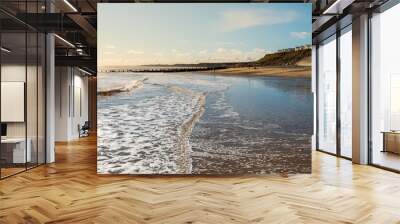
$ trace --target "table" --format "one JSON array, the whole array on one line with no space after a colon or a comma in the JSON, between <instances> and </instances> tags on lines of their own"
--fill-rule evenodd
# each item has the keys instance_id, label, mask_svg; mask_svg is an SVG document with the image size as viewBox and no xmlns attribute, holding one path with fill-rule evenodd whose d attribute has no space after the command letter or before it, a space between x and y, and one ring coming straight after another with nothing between
<instances>
[{"instance_id":1,"label":"table","mask_svg":"<svg viewBox=\"0 0 400 224\"><path fill-rule=\"evenodd\" d=\"M29 162L31 162L31 147L32 143L30 138L24 139L26 138L2 138L1 141L1 147L2 152L1 153L3 158L5 158L6 162L17 164ZM25 146L26 142L28 143L25 152Z\"/></svg>"},{"instance_id":2,"label":"table","mask_svg":"<svg viewBox=\"0 0 400 224\"><path fill-rule=\"evenodd\" d=\"M384 131L383 134L383 151L381 152L390 152L398 154L400 154L400 131Z\"/></svg>"}]
</instances>

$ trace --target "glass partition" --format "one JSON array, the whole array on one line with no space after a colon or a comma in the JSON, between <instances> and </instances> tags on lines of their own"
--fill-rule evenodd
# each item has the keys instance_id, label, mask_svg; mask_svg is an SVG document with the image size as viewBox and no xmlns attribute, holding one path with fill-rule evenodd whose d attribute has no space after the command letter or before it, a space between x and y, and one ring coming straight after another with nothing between
<instances>
[{"instance_id":1,"label":"glass partition","mask_svg":"<svg viewBox=\"0 0 400 224\"><path fill-rule=\"evenodd\" d=\"M0 44L1 50L0 65L1 69L0 78L1 85L0 110L1 131L0 150L0 177L1 179L37 166L37 165L45 163L45 63L46 55L45 48L46 40L44 34L20 21L16 20L11 17L0 12ZM43 11L43 1L19 1L17 9L19 13L27 12L34 13ZM12 7L17 6L12 2L6 6ZM0 6L3 6L3 1Z\"/></svg>"},{"instance_id":2,"label":"glass partition","mask_svg":"<svg viewBox=\"0 0 400 224\"><path fill-rule=\"evenodd\" d=\"M371 77L371 95L370 102L371 138L372 142L371 149L371 162L376 165L396 170L400 170L400 64L398 58L398 54L400 51L400 34L397 29L400 18L400 6L399 4L381 13L374 15L371 19L371 32L372 36L371 63L372 68Z\"/></svg>"},{"instance_id":3,"label":"glass partition","mask_svg":"<svg viewBox=\"0 0 400 224\"><path fill-rule=\"evenodd\" d=\"M46 55L45 48L46 43L45 34L41 33L38 33L38 62L37 67L38 71L37 78L37 91L38 89L37 101L38 105L37 106L37 127L38 131L37 136L37 151L38 155L37 157L37 161L39 165L45 163L46 153L45 149L46 145L45 144L45 123L46 125L45 116L45 109L46 89L45 91L46 86L45 81L46 81L45 76Z\"/></svg>"},{"instance_id":4,"label":"glass partition","mask_svg":"<svg viewBox=\"0 0 400 224\"><path fill-rule=\"evenodd\" d=\"M334 35L319 45L318 50L318 95L318 149L324 151L331 153L336 153L336 81L337 77L336 68L336 36Z\"/></svg>"},{"instance_id":5,"label":"glass partition","mask_svg":"<svg viewBox=\"0 0 400 224\"><path fill-rule=\"evenodd\" d=\"M1 176L6 177L25 170L26 168L26 162L30 162L31 155L31 151L26 150L27 146L26 135L27 132L25 103L26 95L26 73L27 75L26 58L27 54L26 49L26 32L1 33L1 35L1 95L1 124L2 128L1 145Z\"/></svg>"},{"instance_id":6,"label":"glass partition","mask_svg":"<svg viewBox=\"0 0 400 224\"><path fill-rule=\"evenodd\" d=\"M341 31L340 42L340 82L340 145L340 151L341 155L348 158L352 158L352 29L351 25Z\"/></svg>"},{"instance_id":7,"label":"glass partition","mask_svg":"<svg viewBox=\"0 0 400 224\"><path fill-rule=\"evenodd\" d=\"M31 151L30 156L31 157L27 164L28 168L36 166L38 157L37 150L38 143L37 139L38 125L38 106L37 108L38 102L37 103L38 93L37 83L38 75L38 65L37 67L38 59L38 55L37 57L38 50L37 48L38 36L36 32L30 32L30 30L27 34L27 96L26 100L27 106L26 108L27 112L27 150Z\"/></svg>"}]
</instances>

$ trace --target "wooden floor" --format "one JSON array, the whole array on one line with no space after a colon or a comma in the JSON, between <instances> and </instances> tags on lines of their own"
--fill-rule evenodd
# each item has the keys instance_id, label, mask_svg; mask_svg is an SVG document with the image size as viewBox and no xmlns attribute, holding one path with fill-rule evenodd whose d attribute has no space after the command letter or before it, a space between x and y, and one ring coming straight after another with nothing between
<instances>
[{"instance_id":1,"label":"wooden floor","mask_svg":"<svg viewBox=\"0 0 400 224\"><path fill-rule=\"evenodd\" d=\"M1 176L2 178L5 177L13 175L17 173L19 173L25 171L26 169L25 167L21 168L3 168L5 167L1 168Z\"/></svg>"},{"instance_id":2,"label":"wooden floor","mask_svg":"<svg viewBox=\"0 0 400 224\"><path fill-rule=\"evenodd\" d=\"M92 137L84 140L67 144L58 144L55 164L40 167L4 180L0 181L0 223L112 223L211 223L215 224L230 223L383 223L400 223L400 175L372 167L353 165L348 161L318 152L313 153L313 175L241 177L145 177L123 176L101 176L96 174L96 139Z\"/></svg>"},{"instance_id":3,"label":"wooden floor","mask_svg":"<svg viewBox=\"0 0 400 224\"><path fill-rule=\"evenodd\" d=\"M373 156L373 160L374 164L380 165L386 167L391 168L396 170L400 170L400 155L398 154L393 153L389 152L383 152L376 150L375 149Z\"/></svg>"}]
</instances>

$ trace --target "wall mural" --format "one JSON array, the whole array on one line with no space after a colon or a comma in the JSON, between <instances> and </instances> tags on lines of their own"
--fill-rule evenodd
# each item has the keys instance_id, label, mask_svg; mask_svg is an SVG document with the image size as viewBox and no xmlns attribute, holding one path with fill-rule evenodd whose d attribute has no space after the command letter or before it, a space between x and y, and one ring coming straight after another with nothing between
<instances>
[{"instance_id":1,"label":"wall mural","mask_svg":"<svg viewBox=\"0 0 400 224\"><path fill-rule=\"evenodd\" d=\"M283 173L290 174L311 172L311 136L313 132L313 97L311 90L311 4L268 4L264 3L214 4L111 4L98 4L98 156L97 172L101 174L198 174L229 175Z\"/></svg>"}]
</instances>

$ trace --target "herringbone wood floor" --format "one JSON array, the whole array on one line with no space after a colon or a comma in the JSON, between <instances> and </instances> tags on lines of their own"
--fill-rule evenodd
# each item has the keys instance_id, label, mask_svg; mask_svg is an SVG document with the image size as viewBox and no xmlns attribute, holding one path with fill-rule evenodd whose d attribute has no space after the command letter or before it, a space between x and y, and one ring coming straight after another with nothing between
<instances>
[{"instance_id":1,"label":"herringbone wood floor","mask_svg":"<svg viewBox=\"0 0 400 224\"><path fill-rule=\"evenodd\" d=\"M57 145L57 163L40 167L10 178L0 181L0 223L164 223L331 223L400 223L400 175L368 166L351 165L351 162L318 152L313 152L313 175L240 177L145 177L123 176L101 176L96 174L96 139L92 137L80 141Z\"/></svg>"}]
</instances>

